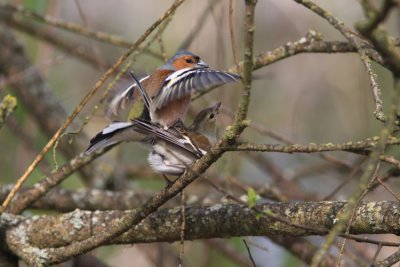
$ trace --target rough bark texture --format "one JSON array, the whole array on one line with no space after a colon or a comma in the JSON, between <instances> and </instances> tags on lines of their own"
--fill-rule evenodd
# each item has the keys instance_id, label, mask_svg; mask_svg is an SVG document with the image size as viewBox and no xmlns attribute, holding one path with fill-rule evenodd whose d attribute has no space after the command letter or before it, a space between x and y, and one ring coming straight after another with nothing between
<instances>
[{"instance_id":1,"label":"rough bark texture","mask_svg":"<svg viewBox=\"0 0 400 267\"><path fill-rule=\"evenodd\" d=\"M337 222L339 214L347 202L283 202L258 205L257 208L264 210L265 214L259 213L245 206L232 204L223 205L219 204L208 207L186 207L186 224L185 239L189 240L209 238L218 238L238 236L268 236L281 235L300 236L319 235L329 230ZM10 228L6 232L6 242L15 254L21 250L21 242L27 246L39 249L61 247L76 241L84 240L99 232L107 230L108 226L131 211L88 211L76 210L73 212L57 216L36 216L26 219L22 217L4 214L1 221L2 225L19 224ZM156 242L167 242L180 241L181 212L179 208L161 210L152 214L138 226L113 240L109 240L108 244L122 244ZM350 228L350 234L369 234L400 233L400 204L395 202L382 201L380 202L363 202L357 209L356 216ZM287 222L277 221L266 214L272 214Z\"/></svg>"}]
</instances>

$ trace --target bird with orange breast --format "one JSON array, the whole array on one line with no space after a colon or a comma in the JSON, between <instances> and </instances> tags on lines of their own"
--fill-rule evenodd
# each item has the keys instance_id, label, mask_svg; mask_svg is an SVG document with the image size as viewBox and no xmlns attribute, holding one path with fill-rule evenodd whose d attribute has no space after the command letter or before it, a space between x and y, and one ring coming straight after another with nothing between
<instances>
[{"instance_id":1,"label":"bird with orange breast","mask_svg":"<svg viewBox=\"0 0 400 267\"><path fill-rule=\"evenodd\" d=\"M207 89L220 86L224 84L237 81L240 77L239 75L227 72L210 69L206 63L200 59L200 57L188 51L179 51L162 66L153 71L150 75L139 80L141 84L148 95L152 99L151 104L148 108L144 105L136 82L126 89L123 93L116 96L111 102L106 114L108 118L114 118L123 110L129 107L134 111L130 118L140 118L148 120L166 129L172 126L179 121L183 121L186 115L191 99L191 92L196 91L207 90Z\"/></svg>"}]
</instances>

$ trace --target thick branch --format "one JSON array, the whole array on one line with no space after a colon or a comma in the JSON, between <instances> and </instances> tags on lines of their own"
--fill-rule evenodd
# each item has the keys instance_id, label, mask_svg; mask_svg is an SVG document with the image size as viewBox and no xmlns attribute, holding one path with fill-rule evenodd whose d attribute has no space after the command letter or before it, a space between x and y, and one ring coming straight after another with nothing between
<instances>
[{"instance_id":1,"label":"thick branch","mask_svg":"<svg viewBox=\"0 0 400 267\"><path fill-rule=\"evenodd\" d=\"M150 192L127 190L117 192L105 190L91 189L68 190L61 188L54 188L45 195L34 202L30 207L33 208L47 210L53 210L63 212L69 212L78 208L86 210L125 210L137 208L145 202L151 196ZM14 185L10 184L11 185L0 185L0 202L4 201L4 200ZM28 192L35 192L34 188L22 188L20 194L24 195Z\"/></svg>"},{"instance_id":2,"label":"thick branch","mask_svg":"<svg viewBox=\"0 0 400 267\"><path fill-rule=\"evenodd\" d=\"M288 202L284 203L270 203L261 205L257 207L293 224L289 225L275 220L268 216L261 216L256 212L246 206L233 204L225 205L220 204L208 207L186 207L186 226L185 239L190 240L208 238L223 238L237 236L266 236L275 235L306 236L320 234L321 228L331 229L338 219L339 214L345 206L346 202ZM6 241L9 248L16 254L28 262L33 263L33 257L49 255L54 251L50 248L64 246L80 240L84 240L99 232L106 231L115 220L119 220L128 212L114 211L94 212L77 210L71 213L55 216L44 215L26 219L22 217L5 214L2 219L6 218L8 222L0 221L3 224L14 224L6 232ZM180 240L181 213L179 208L167 210L161 210L151 215L140 224L117 238L108 241L107 244L123 244L157 242L172 242ZM357 207L356 216L350 228L350 234L381 234L385 233L400 234L400 204L396 202L381 201L383 202L363 202ZM308 229L298 228L293 225L307 225ZM21 248L31 248L25 251ZM17 225L16 221L23 221Z\"/></svg>"}]
</instances>

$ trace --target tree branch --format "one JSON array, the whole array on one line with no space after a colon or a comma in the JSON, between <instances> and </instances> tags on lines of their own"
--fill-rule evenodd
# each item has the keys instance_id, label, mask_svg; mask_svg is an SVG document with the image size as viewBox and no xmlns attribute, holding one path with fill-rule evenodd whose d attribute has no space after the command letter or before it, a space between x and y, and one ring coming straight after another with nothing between
<instances>
[{"instance_id":1,"label":"tree branch","mask_svg":"<svg viewBox=\"0 0 400 267\"><path fill-rule=\"evenodd\" d=\"M319 229L325 228L326 232L334 226L338 219L339 214L344 210L346 202L285 202L283 203L270 203L257 205L257 209L272 213L281 218L290 221L293 225L282 223L267 216L259 216L259 213L243 205L228 204L224 206L220 204L208 207L186 207L186 227L185 238L189 240L239 236L273 236L277 235L302 236L321 234ZM95 212L76 210L76 211L58 216L44 215L26 219L22 217L5 214L1 217L0 226L10 225L6 232L6 243L11 251L32 265L40 256L43 264L51 264L54 260L53 253L55 249L82 240L88 239L96 233L106 231L112 224L121 219L131 211L95 211ZM179 207L169 210L161 210L154 213L144 220L137 226L120 236L106 242L108 244L124 244L158 242L172 242L180 240L181 213ZM350 234L381 234L385 233L400 234L400 204L396 202L380 201L382 202L362 202L356 209L356 215L350 228ZM296 224L307 225L308 229L295 227ZM368 238L360 238L356 241L370 242ZM398 245L397 243L384 245Z\"/></svg>"},{"instance_id":2,"label":"tree branch","mask_svg":"<svg viewBox=\"0 0 400 267\"><path fill-rule=\"evenodd\" d=\"M310 143L306 145L298 144L287 145L275 144L256 144L250 143L234 144L229 147L229 151L249 151L270 152L293 153L311 153L331 151L342 151L368 154L369 150L375 148L378 143L380 138L376 136L375 137L369 138L363 140L357 141L351 141L340 144L326 143L317 144L315 143ZM400 139L392 136L386 141L386 145L400 145Z\"/></svg>"},{"instance_id":3,"label":"tree branch","mask_svg":"<svg viewBox=\"0 0 400 267\"><path fill-rule=\"evenodd\" d=\"M152 192L144 191L127 190L115 192L115 191L92 189L87 189L69 190L61 188L54 188L47 193L47 194L33 202L30 208L48 210L52 210L62 212L70 212L76 209L91 210L125 210L137 208L143 204L147 199L151 197ZM12 188L13 184L8 185L0 185L0 201L3 201ZM19 194L24 195L25 194L33 194L28 192L35 192L35 188L29 187L27 188L22 188ZM172 202L175 204L178 202ZM19 195L16 196L17 199Z\"/></svg>"}]
</instances>

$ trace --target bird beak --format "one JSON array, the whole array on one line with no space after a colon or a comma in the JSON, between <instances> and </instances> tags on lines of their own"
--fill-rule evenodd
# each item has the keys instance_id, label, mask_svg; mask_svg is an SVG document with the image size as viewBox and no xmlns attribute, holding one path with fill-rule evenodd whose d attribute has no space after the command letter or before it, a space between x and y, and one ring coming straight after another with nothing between
<instances>
[{"instance_id":1,"label":"bird beak","mask_svg":"<svg viewBox=\"0 0 400 267\"><path fill-rule=\"evenodd\" d=\"M213 110L217 111L218 112L221 105L221 102L218 102L212 106Z\"/></svg>"},{"instance_id":2,"label":"bird beak","mask_svg":"<svg viewBox=\"0 0 400 267\"><path fill-rule=\"evenodd\" d=\"M209 67L204 61L200 60L196 65L199 67L204 68L209 68Z\"/></svg>"}]
</instances>

